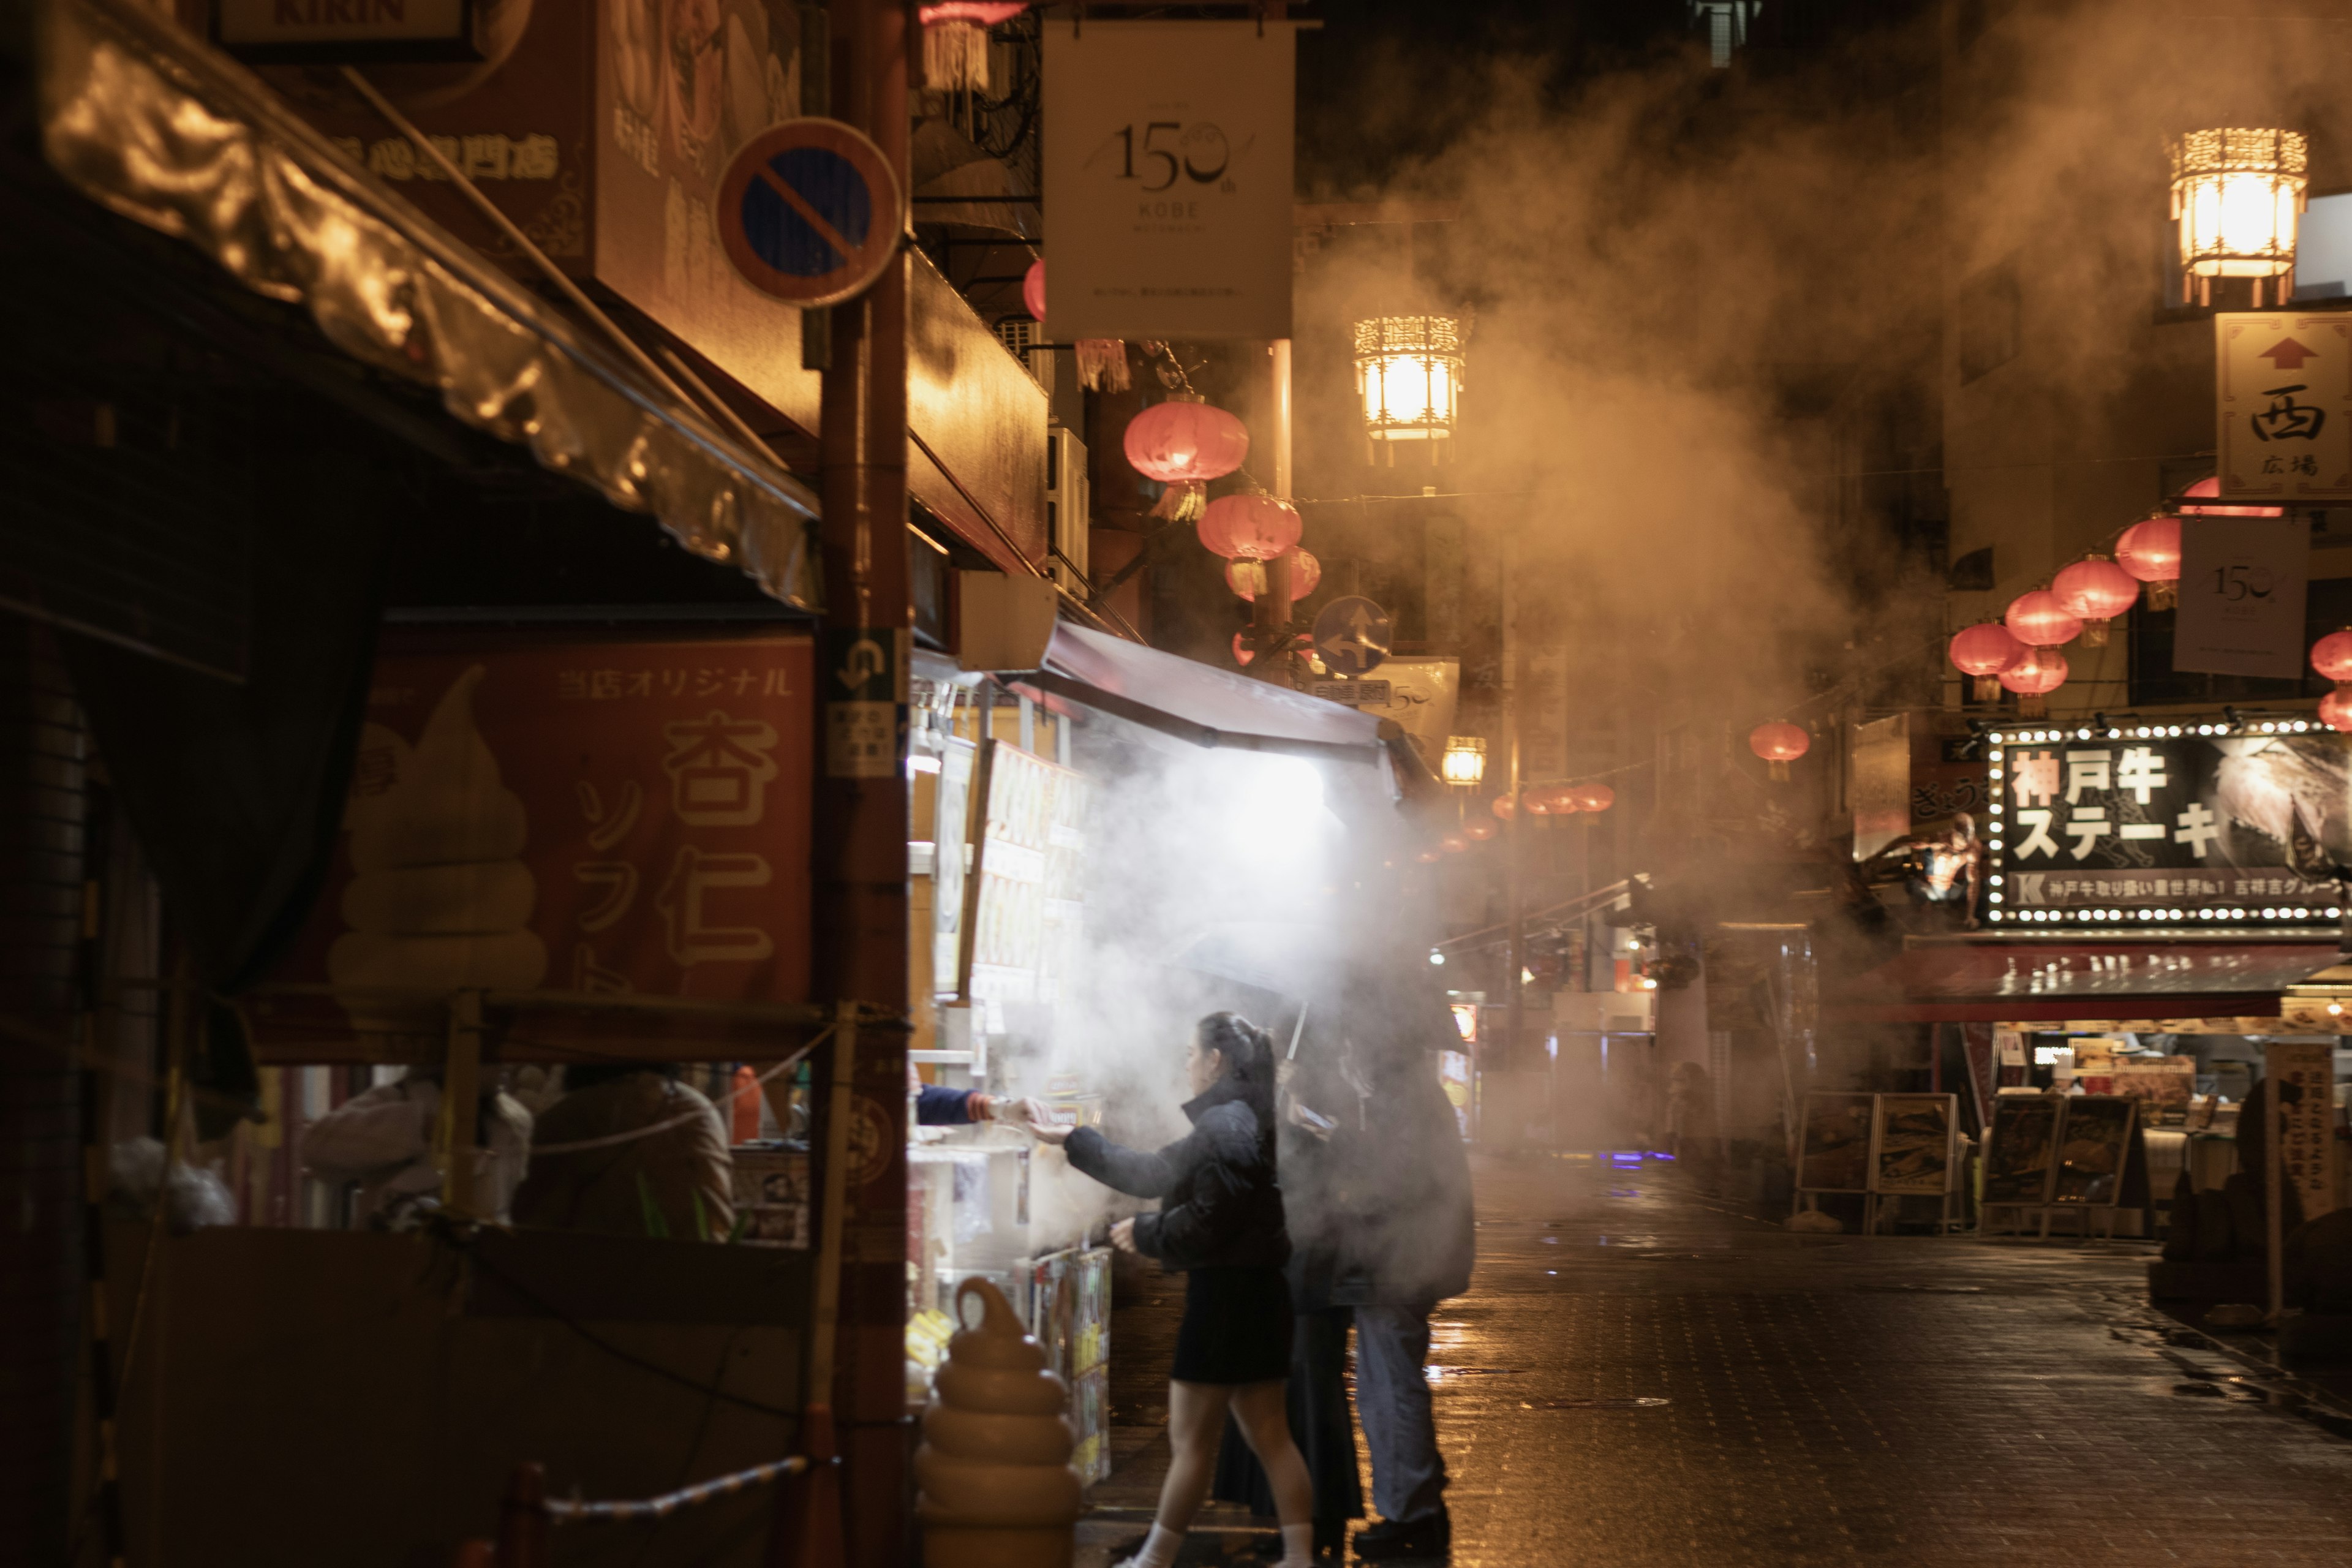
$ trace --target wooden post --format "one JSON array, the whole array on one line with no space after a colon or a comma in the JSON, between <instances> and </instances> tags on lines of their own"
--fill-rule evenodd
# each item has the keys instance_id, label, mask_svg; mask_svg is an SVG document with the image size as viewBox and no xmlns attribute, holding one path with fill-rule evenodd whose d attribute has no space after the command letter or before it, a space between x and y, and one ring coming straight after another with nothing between
<instances>
[{"instance_id":1,"label":"wooden post","mask_svg":"<svg viewBox=\"0 0 2352 1568\"><path fill-rule=\"evenodd\" d=\"M448 1216L460 1220L478 1217L475 1177L482 1033L482 994L478 990L458 991L449 1003L447 1045L436 1131L436 1151L442 1169L442 1208Z\"/></svg>"},{"instance_id":2,"label":"wooden post","mask_svg":"<svg viewBox=\"0 0 2352 1568\"><path fill-rule=\"evenodd\" d=\"M549 1521L544 1507L544 1470L540 1462L520 1463L510 1474L509 1487L500 1505L495 1563L498 1568L543 1568L548 1560L547 1539Z\"/></svg>"},{"instance_id":3,"label":"wooden post","mask_svg":"<svg viewBox=\"0 0 2352 1568\"><path fill-rule=\"evenodd\" d=\"M845 1250L842 1235L848 1213L847 1195L857 1036L857 1004L840 1004L824 1103L824 1149L821 1166L814 1298L807 1344L800 1445L807 1467L780 1481L768 1552L769 1568L839 1568L846 1560L843 1523L843 1479L833 1405Z\"/></svg>"}]
</instances>

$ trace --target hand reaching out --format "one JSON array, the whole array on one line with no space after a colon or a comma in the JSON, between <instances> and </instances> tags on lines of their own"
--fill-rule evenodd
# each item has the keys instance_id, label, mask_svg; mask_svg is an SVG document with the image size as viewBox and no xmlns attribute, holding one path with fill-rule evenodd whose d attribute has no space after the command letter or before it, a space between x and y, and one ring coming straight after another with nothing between
<instances>
[{"instance_id":1,"label":"hand reaching out","mask_svg":"<svg viewBox=\"0 0 2352 1568\"><path fill-rule=\"evenodd\" d=\"M1110 1244L1118 1250L1130 1254L1138 1254L1139 1250L1134 1237L1135 1220L1131 1217L1115 1222L1109 1232Z\"/></svg>"}]
</instances>

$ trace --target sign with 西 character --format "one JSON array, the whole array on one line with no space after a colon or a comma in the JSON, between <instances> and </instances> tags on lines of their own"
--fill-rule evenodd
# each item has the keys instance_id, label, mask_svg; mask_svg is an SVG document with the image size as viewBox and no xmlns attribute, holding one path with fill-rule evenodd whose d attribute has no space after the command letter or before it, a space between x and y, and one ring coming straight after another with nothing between
<instances>
[{"instance_id":1,"label":"sign with \u897f character","mask_svg":"<svg viewBox=\"0 0 2352 1568\"><path fill-rule=\"evenodd\" d=\"M1065 25L1058 16L1044 29L1044 219L1053 273L1045 331L1057 343L1087 339L1286 339L1291 337L1296 25L1272 21L1100 21Z\"/></svg>"},{"instance_id":2,"label":"sign with \u897f character","mask_svg":"<svg viewBox=\"0 0 2352 1568\"><path fill-rule=\"evenodd\" d=\"M2218 473L2221 499L2315 505L2352 500L2352 320L2343 313L2228 312L2215 316L2216 340Z\"/></svg>"},{"instance_id":3,"label":"sign with \u897f character","mask_svg":"<svg viewBox=\"0 0 2352 1568\"><path fill-rule=\"evenodd\" d=\"M2338 873L2352 863L2352 826L2344 805L2352 777L2337 738L2306 719L2088 729L2010 731L1993 737L1985 837L1991 854L1984 920L1993 929L2033 931L2059 921L2148 930L2331 926L2344 905Z\"/></svg>"}]
</instances>

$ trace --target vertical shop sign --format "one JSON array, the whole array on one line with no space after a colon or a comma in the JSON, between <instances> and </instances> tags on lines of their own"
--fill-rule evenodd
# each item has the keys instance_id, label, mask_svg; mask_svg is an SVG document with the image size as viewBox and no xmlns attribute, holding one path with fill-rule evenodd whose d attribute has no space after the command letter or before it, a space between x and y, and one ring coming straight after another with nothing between
<instances>
[{"instance_id":1,"label":"vertical shop sign","mask_svg":"<svg viewBox=\"0 0 2352 1568\"><path fill-rule=\"evenodd\" d=\"M903 763L908 697L910 633L907 628L852 627L828 629L825 634L826 777L842 779L897 777Z\"/></svg>"},{"instance_id":2,"label":"vertical shop sign","mask_svg":"<svg viewBox=\"0 0 2352 1568\"><path fill-rule=\"evenodd\" d=\"M2333 1042L2271 1042L2265 1047L2265 1071L2274 1083L2293 1084L2302 1091L2294 1103L2282 1105L2281 1166L2301 1198L2303 1215L2310 1219L2336 1207L2337 1167L2342 1153L2335 1137Z\"/></svg>"},{"instance_id":3,"label":"vertical shop sign","mask_svg":"<svg viewBox=\"0 0 2352 1568\"><path fill-rule=\"evenodd\" d=\"M2309 539L2302 518L2182 518L2183 553L2173 664L2176 670L2296 679L2303 672Z\"/></svg>"},{"instance_id":4,"label":"vertical shop sign","mask_svg":"<svg viewBox=\"0 0 2352 1568\"><path fill-rule=\"evenodd\" d=\"M2225 312L2215 316L2219 472L2221 498L2294 505L2352 500L2352 323L2340 313Z\"/></svg>"},{"instance_id":5,"label":"vertical shop sign","mask_svg":"<svg viewBox=\"0 0 2352 1568\"><path fill-rule=\"evenodd\" d=\"M1294 26L1277 22L1063 22L1057 18L1045 27L1043 175L1046 247L1052 258L1045 331L1055 342L1088 338L1286 339L1291 336L1295 54Z\"/></svg>"}]
</instances>

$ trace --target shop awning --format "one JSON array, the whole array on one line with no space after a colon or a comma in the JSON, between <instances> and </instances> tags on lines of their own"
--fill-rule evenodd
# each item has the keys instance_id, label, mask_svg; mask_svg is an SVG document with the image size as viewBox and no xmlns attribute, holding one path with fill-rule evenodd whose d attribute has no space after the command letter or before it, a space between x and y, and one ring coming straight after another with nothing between
<instances>
[{"instance_id":1,"label":"shop awning","mask_svg":"<svg viewBox=\"0 0 2352 1568\"><path fill-rule=\"evenodd\" d=\"M651 514L689 551L740 568L777 600L812 607L821 593L812 539L817 498L768 454L747 449L379 184L250 75L148 6L120 0L46 0L39 24L42 141L49 165L80 192L117 213L194 246L255 293L305 307L330 342L376 370L436 389L451 416L508 441L527 445L541 465L591 485L618 508Z\"/></svg>"},{"instance_id":2,"label":"shop awning","mask_svg":"<svg viewBox=\"0 0 2352 1568\"><path fill-rule=\"evenodd\" d=\"M1835 1023L2037 1022L2276 1016L2285 990L2332 962L2334 943L2019 943L1977 942L1916 946L1824 1000L1823 1021Z\"/></svg>"},{"instance_id":3,"label":"shop awning","mask_svg":"<svg viewBox=\"0 0 2352 1568\"><path fill-rule=\"evenodd\" d=\"M1061 621L1055 625L1040 670L1013 674L1009 679L1202 746L1231 748L1372 762L1387 752L1382 721L1356 710Z\"/></svg>"}]
</instances>

